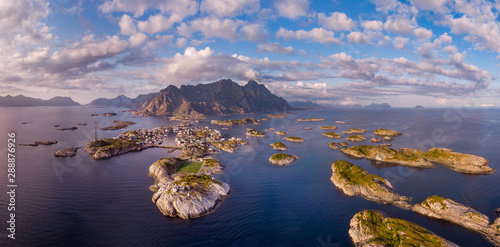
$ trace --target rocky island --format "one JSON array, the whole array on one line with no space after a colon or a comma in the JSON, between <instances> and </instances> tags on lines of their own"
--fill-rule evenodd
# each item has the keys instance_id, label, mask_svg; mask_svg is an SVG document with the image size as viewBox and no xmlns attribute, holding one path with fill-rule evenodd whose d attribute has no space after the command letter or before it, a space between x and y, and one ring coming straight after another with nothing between
<instances>
[{"instance_id":1,"label":"rocky island","mask_svg":"<svg viewBox=\"0 0 500 247\"><path fill-rule=\"evenodd\" d=\"M59 128L56 130L62 130L60 131L69 130L75 130L79 128L75 127L69 127L67 128Z\"/></svg>"},{"instance_id":2,"label":"rocky island","mask_svg":"<svg viewBox=\"0 0 500 247\"><path fill-rule=\"evenodd\" d=\"M280 136L285 136L286 134L286 132L284 131L275 131L276 134Z\"/></svg>"},{"instance_id":3,"label":"rocky island","mask_svg":"<svg viewBox=\"0 0 500 247\"><path fill-rule=\"evenodd\" d=\"M184 172L177 172L179 167L188 162L177 158L163 158L151 165L149 169L149 175L155 179L155 184L149 187L154 193L152 199L159 209L165 216L176 217L187 219L199 217L213 212L218 204L230 194L230 188L228 184L221 182L207 175L197 175ZM215 164L212 159L208 162ZM207 163L206 159L203 164Z\"/></svg>"},{"instance_id":4,"label":"rocky island","mask_svg":"<svg viewBox=\"0 0 500 247\"><path fill-rule=\"evenodd\" d=\"M288 149L286 145L281 142L274 142L276 143L271 143L270 146L275 150L281 150L283 151Z\"/></svg>"},{"instance_id":5,"label":"rocky island","mask_svg":"<svg viewBox=\"0 0 500 247\"><path fill-rule=\"evenodd\" d=\"M232 153L236 150L237 150L239 145L246 145L247 143L246 141L239 139L241 138L235 138L233 137L227 140L221 140L213 141L212 144L213 145L217 148L224 151L231 153Z\"/></svg>"},{"instance_id":6,"label":"rocky island","mask_svg":"<svg viewBox=\"0 0 500 247\"><path fill-rule=\"evenodd\" d=\"M432 163L424 159L409 152L400 151L385 147L365 145L355 146L349 148L345 148L341 150L344 154L357 158L364 158L381 162L411 167L424 168L433 168Z\"/></svg>"},{"instance_id":7,"label":"rocky island","mask_svg":"<svg viewBox=\"0 0 500 247\"><path fill-rule=\"evenodd\" d=\"M337 150L341 148L342 147L340 143L331 142L329 143L328 144L329 148L334 149L332 150Z\"/></svg>"},{"instance_id":8,"label":"rocky island","mask_svg":"<svg viewBox=\"0 0 500 247\"><path fill-rule=\"evenodd\" d=\"M366 137L365 137L361 135L353 135L346 138L346 140L353 142L361 142L366 140Z\"/></svg>"},{"instance_id":9,"label":"rocky island","mask_svg":"<svg viewBox=\"0 0 500 247\"><path fill-rule=\"evenodd\" d=\"M338 134L339 133L333 132L328 132L326 133L322 133L322 137L323 136L334 139L339 139L343 137Z\"/></svg>"},{"instance_id":10,"label":"rocky island","mask_svg":"<svg viewBox=\"0 0 500 247\"><path fill-rule=\"evenodd\" d=\"M335 121L335 123L342 124L350 124L348 122L342 121Z\"/></svg>"},{"instance_id":11,"label":"rocky island","mask_svg":"<svg viewBox=\"0 0 500 247\"><path fill-rule=\"evenodd\" d=\"M300 122L312 122L323 121L326 119L320 118L308 118L304 119L298 119L295 121Z\"/></svg>"},{"instance_id":12,"label":"rocky island","mask_svg":"<svg viewBox=\"0 0 500 247\"><path fill-rule=\"evenodd\" d=\"M444 246L455 247L459 246L436 235L428 230L418 225L401 219L391 218L387 217L381 212L373 210L365 210L354 215L350 222L349 234L353 242L356 247L394 246L423 246L442 247Z\"/></svg>"},{"instance_id":13,"label":"rocky island","mask_svg":"<svg viewBox=\"0 0 500 247\"><path fill-rule=\"evenodd\" d=\"M243 118L245 119L231 120L211 120L211 124L217 124L221 126L229 126L246 124L250 123L255 124L259 124L261 123L257 120L253 118Z\"/></svg>"},{"instance_id":14,"label":"rocky island","mask_svg":"<svg viewBox=\"0 0 500 247\"><path fill-rule=\"evenodd\" d=\"M363 134L367 132L367 131L362 129L356 128L351 128L351 129L344 131L341 133L348 134Z\"/></svg>"},{"instance_id":15,"label":"rocky island","mask_svg":"<svg viewBox=\"0 0 500 247\"><path fill-rule=\"evenodd\" d=\"M289 165L299 158L298 156L280 153L272 155L269 159L269 162L274 165L283 166L287 166Z\"/></svg>"},{"instance_id":16,"label":"rocky island","mask_svg":"<svg viewBox=\"0 0 500 247\"><path fill-rule=\"evenodd\" d=\"M452 200L434 195L434 196L429 197L421 203L413 206L412 210L417 213L428 216L432 218L440 219L448 221L478 232L484 235L489 240L499 247L500 245L500 218L497 218L494 223L490 225L489 217L472 208L456 202Z\"/></svg>"},{"instance_id":17,"label":"rocky island","mask_svg":"<svg viewBox=\"0 0 500 247\"><path fill-rule=\"evenodd\" d=\"M336 126L332 125L328 126L321 126L318 128L325 130L335 130L338 128Z\"/></svg>"},{"instance_id":18,"label":"rocky island","mask_svg":"<svg viewBox=\"0 0 500 247\"><path fill-rule=\"evenodd\" d=\"M35 141L34 143L26 144L20 144L20 146L30 146L47 145L51 145L56 144L59 142L56 140L45 140L41 141Z\"/></svg>"},{"instance_id":19,"label":"rocky island","mask_svg":"<svg viewBox=\"0 0 500 247\"><path fill-rule=\"evenodd\" d=\"M130 125L134 125L136 124L135 122L127 121L111 121L112 123L116 123L112 126L110 126L101 128L101 130L117 130L121 129L126 128Z\"/></svg>"},{"instance_id":20,"label":"rocky island","mask_svg":"<svg viewBox=\"0 0 500 247\"><path fill-rule=\"evenodd\" d=\"M114 156L124 154L133 151L139 151L148 147L144 144L134 140L121 139L117 138L105 138L103 139L94 140L89 143L85 149L88 153L92 155L92 158L97 160L102 159L108 159Z\"/></svg>"},{"instance_id":21,"label":"rocky island","mask_svg":"<svg viewBox=\"0 0 500 247\"><path fill-rule=\"evenodd\" d=\"M261 131L256 130L252 129L248 129L246 133L247 136L260 137L265 137L265 134Z\"/></svg>"},{"instance_id":22,"label":"rocky island","mask_svg":"<svg viewBox=\"0 0 500 247\"><path fill-rule=\"evenodd\" d=\"M58 151L53 154L54 157L72 157L76 155L79 148L80 147L69 147L71 148L66 148Z\"/></svg>"},{"instance_id":23,"label":"rocky island","mask_svg":"<svg viewBox=\"0 0 500 247\"><path fill-rule=\"evenodd\" d=\"M404 152L419 156L431 162L437 163L448 167L455 171L463 173L474 174L489 174L494 172L495 170L488 166L489 161L484 158L477 156L469 154L464 154L456 152L450 149L444 148L431 148L426 152L422 150L419 150L407 148L401 148Z\"/></svg>"},{"instance_id":24,"label":"rocky island","mask_svg":"<svg viewBox=\"0 0 500 247\"><path fill-rule=\"evenodd\" d=\"M375 137L371 139L371 142L378 143L382 142L383 141L379 139Z\"/></svg>"},{"instance_id":25,"label":"rocky island","mask_svg":"<svg viewBox=\"0 0 500 247\"><path fill-rule=\"evenodd\" d=\"M107 113L103 113L100 115L105 116L115 116L118 114L111 112Z\"/></svg>"},{"instance_id":26,"label":"rocky island","mask_svg":"<svg viewBox=\"0 0 500 247\"><path fill-rule=\"evenodd\" d=\"M343 160L339 160L332 164L332 173L331 180L335 186L343 191L347 196L354 196L358 195L368 200L385 204L391 204L404 209L410 209L412 205L408 202L412 199L405 196L402 196L394 192L394 189L390 182L383 178L369 173L362 168Z\"/></svg>"},{"instance_id":27,"label":"rocky island","mask_svg":"<svg viewBox=\"0 0 500 247\"><path fill-rule=\"evenodd\" d=\"M382 136L388 136L392 137L399 136L403 135L403 134L397 131L392 130L388 129L376 129L374 132L375 135Z\"/></svg>"},{"instance_id":28,"label":"rocky island","mask_svg":"<svg viewBox=\"0 0 500 247\"><path fill-rule=\"evenodd\" d=\"M299 137L290 136L286 137L283 139L291 142L300 143L305 141L305 140Z\"/></svg>"},{"instance_id":29,"label":"rocky island","mask_svg":"<svg viewBox=\"0 0 500 247\"><path fill-rule=\"evenodd\" d=\"M284 113L280 114L267 114L265 115L269 118L284 118L288 117L288 115Z\"/></svg>"}]
</instances>

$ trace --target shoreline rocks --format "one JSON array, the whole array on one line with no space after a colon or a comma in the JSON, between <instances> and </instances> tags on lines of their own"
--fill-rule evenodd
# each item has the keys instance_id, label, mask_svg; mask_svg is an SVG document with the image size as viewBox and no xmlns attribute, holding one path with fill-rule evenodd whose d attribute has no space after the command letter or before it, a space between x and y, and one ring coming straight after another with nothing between
<instances>
[{"instance_id":1,"label":"shoreline rocks","mask_svg":"<svg viewBox=\"0 0 500 247\"><path fill-rule=\"evenodd\" d=\"M58 151L53 154L54 157L71 157L76 156L77 152L77 149L78 151L79 147L69 147L71 148L66 148Z\"/></svg>"},{"instance_id":2,"label":"shoreline rocks","mask_svg":"<svg viewBox=\"0 0 500 247\"><path fill-rule=\"evenodd\" d=\"M392 246L433 246L440 247L444 246L455 247L459 246L439 236L420 226L405 220L394 218L390 218L381 212L374 210L365 210L354 215L350 222L349 236L356 247Z\"/></svg>"},{"instance_id":3,"label":"shoreline rocks","mask_svg":"<svg viewBox=\"0 0 500 247\"><path fill-rule=\"evenodd\" d=\"M341 190L348 196L356 196L358 195L370 201L386 204L392 204L396 206L407 210L411 208L411 203L410 205L411 198L395 193L392 184L384 178L368 173L367 171L360 167L343 160L339 160L332 164L332 173L331 180L334 185Z\"/></svg>"},{"instance_id":4,"label":"shoreline rocks","mask_svg":"<svg viewBox=\"0 0 500 247\"><path fill-rule=\"evenodd\" d=\"M484 235L489 240L499 247L500 245L500 227L496 223L500 221L496 220L494 224L489 225L489 218L485 215L474 209L465 205L456 202L452 200L434 195L426 199L421 203L413 206L411 211L433 218L445 220L462 226L468 229L476 231Z\"/></svg>"},{"instance_id":5,"label":"shoreline rocks","mask_svg":"<svg viewBox=\"0 0 500 247\"><path fill-rule=\"evenodd\" d=\"M272 155L269 159L269 162L274 165L283 166L287 166L294 162L295 160L300 159L298 156L280 153Z\"/></svg>"}]
</instances>

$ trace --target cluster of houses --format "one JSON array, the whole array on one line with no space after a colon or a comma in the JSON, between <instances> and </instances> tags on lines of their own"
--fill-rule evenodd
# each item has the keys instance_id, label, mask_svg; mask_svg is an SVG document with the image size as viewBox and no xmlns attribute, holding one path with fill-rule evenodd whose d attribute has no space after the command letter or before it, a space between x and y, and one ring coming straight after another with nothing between
<instances>
[{"instance_id":1,"label":"cluster of houses","mask_svg":"<svg viewBox=\"0 0 500 247\"><path fill-rule=\"evenodd\" d=\"M196 127L192 128L183 128L178 130L175 140L176 145L181 147L185 149L196 150L212 151L210 146L213 142L218 141L225 140L222 137L221 132L217 130L210 129L207 127Z\"/></svg>"}]
</instances>

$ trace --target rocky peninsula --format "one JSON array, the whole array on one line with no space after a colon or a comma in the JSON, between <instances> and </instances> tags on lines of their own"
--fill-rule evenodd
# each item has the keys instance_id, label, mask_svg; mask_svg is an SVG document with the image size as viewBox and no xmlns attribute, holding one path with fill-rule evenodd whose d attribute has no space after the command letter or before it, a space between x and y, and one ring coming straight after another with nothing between
<instances>
[{"instance_id":1,"label":"rocky peninsula","mask_svg":"<svg viewBox=\"0 0 500 247\"><path fill-rule=\"evenodd\" d=\"M376 129L374 132L375 135L382 136L388 136L392 137L399 136L403 135L403 134L397 131L396 131L389 129Z\"/></svg>"},{"instance_id":2,"label":"rocky peninsula","mask_svg":"<svg viewBox=\"0 0 500 247\"><path fill-rule=\"evenodd\" d=\"M283 166L287 166L289 165L299 158L298 156L280 153L272 155L269 159L269 162L274 165Z\"/></svg>"},{"instance_id":3,"label":"rocky peninsula","mask_svg":"<svg viewBox=\"0 0 500 247\"><path fill-rule=\"evenodd\" d=\"M360 146L354 146L349 148L345 148L341 150L344 154L358 158L364 158L377 161L411 167L424 168L433 168L432 163L422 158L411 153L392 149L387 147L364 145Z\"/></svg>"},{"instance_id":4,"label":"rocky peninsula","mask_svg":"<svg viewBox=\"0 0 500 247\"><path fill-rule=\"evenodd\" d=\"M265 137L265 134L261 131L256 130L252 129L248 129L246 133L247 136L260 137Z\"/></svg>"},{"instance_id":5,"label":"rocky peninsula","mask_svg":"<svg viewBox=\"0 0 500 247\"><path fill-rule=\"evenodd\" d=\"M318 128L325 130L335 130L338 128L336 126L332 125L328 126L321 126Z\"/></svg>"},{"instance_id":6,"label":"rocky peninsula","mask_svg":"<svg viewBox=\"0 0 500 247\"><path fill-rule=\"evenodd\" d=\"M351 129L344 131L341 133L348 134L363 134L367 132L367 131L362 129L356 128L351 128Z\"/></svg>"},{"instance_id":7,"label":"rocky peninsula","mask_svg":"<svg viewBox=\"0 0 500 247\"><path fill-rule=\"evenodd\" d=\"M246 124L250 123L255 124L259 124L261 123L257 120L253 118L243 118L245 119L231 120L211 120L211 124L216 124L220 126L229 126Z\"/></svg>"},{"instance_id":8,"label":"rocky peninsula","mask_svg":"<svg viewBox=\"0 0 500 247\"><path fill-rule=\"evenodd\" d=\"M112 126L110 126L101 128L101 130L117 130L121 129L126 128L130 125L134 125L136 124L135 122L127 121L111 121L112 123L116 123Z\"/></svg>"},{"instance_id":9,"label":"rocky peninsula","mask_svg":"<svg viewBox=\"0 0 500 247\"><path fill-rule=\"evenodd\" d=\"M338 139L342 138L342 136L335 132L328 132L326 133L322 133L322 137L323 136L334 139Z\"/></svg>"},{"instance_id":10,"label":"rocky peninsula","mask_svg":"<svg viewBox=\"0 0 500 247\"><path fill-rule=\"evenodd\" d=\"M290 136L286 137L283 139L291 142L300 143L305 141L305 140L299 137Z\"/></svg>"},{"instance_id":11,"label":"rocky peninsula","mask_svg":"<svg viewBox=\"0 0 500 247\"><path fill-rule=\"evenodd\" d=\"M175 173L176 170L184 161L178 158L163 158L151 165L149 169L149 175L155 179L155 183L149 188L154 192L152 200L164 215L172 217L178 217L185 219L196 218L213 212L218 204L224 200L229 194L231 190L228 184L219 181L206 175L200 175L181 173Z\"/></svg>"},{"instance_id":12,"label":"rocky peninsula","mask_svg":"<svg viewBox=\"0 0 500 247\"><path fill-rule=\"evenodd\" d=\"M281 142L274 142L276 143L271 143L270 146L275 150L281 150L283 151L288 149L286 145Z\"/></svg>"},{"instance_id":13,"label":"rocky peninsula","mask_svg":"<svg viewBox=\"0 0 500 247\"><path fill-rule=\"evenodd\" d=\"M361 142L366 140L366 137L365 137L361 135L353 135L346 138L346 140L353 142Z\"/></svg>"},{"instance_id":14,"label":"rocky peninsula","mask_svg":"<svg viewBox=\"0 0 500 247\"><path fill-rule=\"evenodd\" d=\"M71 148L66 148L58 151L53 154L54 157L72 157L76 155L79 148L80 147L69 147Z\"/></svg>"},{"instance_id":15,"label":"rocky peninsula","mask_svg":"<svg viewBox=\"0 0 500 247\"><path fill-rule=\"evenodd\" d=\"M326 119L320 118L308 118L304 119L298 119L295 121L302 122L312 122L323 121Z\"/></svg>"},{"instance_id":16,"label":"rocky peninsula","mask_svg":"<svg viewBox=\"0 0 500 247\"><path fill-rule=\"evenodd\" d=\"M385 216L382 212L373 210L365 210L354 215L350 222L349 234L353 242L356 247L394 246L424 246L442 247L444 246L457 247L459 246L436 235L428 230L418 225L401 219L391 218Z\"/></svg>"},{"instance_id":17,"label":"rocky peninsula","mask_svg":"<svg viewBox=\"0 0 500 247\"><path fill-rule=\"evenodd\" d=\"M368 200L385 204L391 204L404 209L410 209L412 205L408 202L412 199L405 196L402 196L394 192L394 189L390 182L383 178L367 172L367 171L360 167L343 160L339 160L332 164L332 173L331 180L335 186L343 191L347 196L354 196L358 195Z\"/></svg>"},{"instance_id":18,"label":"rocky peninsula","mask_svg":"<svg viewBox=\"0 0 500 247\"><path fill-rule=\"evenodd\" d=\"M456 202L452 200L434 195L434 196L429 197L421 203L413 206L412 210L417 213L428 216L432 218L440 219L448 221L478 232L484 235L489 240L499 247L500 245L500 218L497 218L494 223L490 225L489 218L485 215L474 209L465 205Z\"/></svg>"},{"instance_id":19,"label":"rocky peninsula","mask_svg":"<svg viewBox=\"0 0 500 247\"><path fill-rule=\"evenodd\" d=\"M443 165L448 167L455 171L463 173L474 174L489 174L494 172L495 170L488 166L489 161L484 158L475 155L459 153L447 148L431 148L426 152L422 150L418 150L409 148L402 148L403 152L424 158L429 161Z\"/></svg>"}]
</instances>

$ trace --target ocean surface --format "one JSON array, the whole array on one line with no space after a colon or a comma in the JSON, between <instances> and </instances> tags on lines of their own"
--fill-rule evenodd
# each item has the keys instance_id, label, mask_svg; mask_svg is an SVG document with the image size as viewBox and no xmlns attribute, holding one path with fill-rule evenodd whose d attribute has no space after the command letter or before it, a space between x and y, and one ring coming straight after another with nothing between
<instances>
[{"instance_id":1,"label":"ocean surface","mask_svg":"<svg viewBox=\"0 0 500 247\"><path fill-rule=\"evenodd\" d=\"M165 149L150 149L118 156L108 160L94 160L81 148L73 158L53 158L52 153L63 148L85 146L94 136L94 120L99 127L109 126L111 120L127 120L137 122L126 129L150 128L179 123L160 117L136 117L122 109L80 107L46 107L0 108L0 157L3 161L0 171L0 246L238 246L318 246L322 247L353 246L348 234L350 220L355 213L367 209L377 209L392 217L404 219L420 225L461 246L493 246L478 233L453 224L431 219L393 206L374 203L359 197L347 197L330 182L332 162L343 159L391 181L398 193L412 197L415 204L432 195L439 195L473 207L494 220L494 209L500 207L500 109L453 108L449 109L409 109L411 108L296 111L287 118L262 121L261 125L239 125L221 131L225 137L241 137L250 143L232 154L224 152L214 156L227 166L224 172L213 176L231 185L232 192L212 214L197 219L185 220L163 216L151 200L152 194L148 188L155 181L147 175L149 166L159 158L179 155L178 151L168 154ZM375 128L389 128L405 133L390 142L394 148L407 147L424 149L433 146L450 148L456 151L485 157L497 171L490 175L465 175L439 165L433 169L414 169L402 167L378 167L366 159L354 160L347 157L340 151L328 148L327 143L335 140L321 136L320 125L337 125L339 133L353 127L367 129L367 140L358 144L370 144ZM7 239L8 202L7 187L7 132L16 132L17 144L50 139L59 140L53 146L16 147L16 240ZM271 132L266 132L267 138L245 138L246 128L284 130L290 135L305 138L305 143L292 143L283 141L290 149L284 153L297 155L301 158L286 168L269 165L268 158L276 152L268 145L282 138ZM116 136L125 130L98 131L99 138ZM296 122L296 118L324 117L324 122ZM245 117L264 118L263 114L218 117L221 119L239 119ZM102 113L111 111L119 114L112 117L90 117L89 113ZM78 126L78 130L58 131L53 125L64 127ZM200 121L200 126L210 126L210 119ZM173 143L173 134L167 138L167 143ZM350 124L335 124L334 121L346 121ZM84 122L89 125L81 126L75 124ZM311 131L299 127L313 127Z\"/></svg>"}]
</instances>

